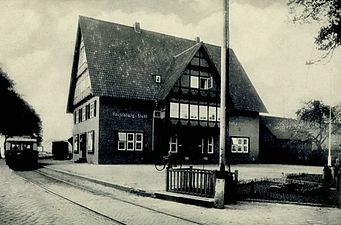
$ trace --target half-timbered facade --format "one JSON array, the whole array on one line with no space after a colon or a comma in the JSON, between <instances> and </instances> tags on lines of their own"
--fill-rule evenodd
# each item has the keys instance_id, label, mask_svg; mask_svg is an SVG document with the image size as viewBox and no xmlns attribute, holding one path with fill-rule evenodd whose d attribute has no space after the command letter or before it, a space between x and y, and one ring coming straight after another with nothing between
<instances>
[{"instance_id":1,"label":"half-timbered facade","mask_svg":"<svg viewBox=\"0 0 341 225\"><path fill-rule=\"evenodd\" d=\"M197 40L189 40L144 30L137 24L131 27L80 16L67 107L67 112L74 114L73 143L73 158L85 160L90 163L131 163L150 162L156 157L170 152L182 161L214 163L218 161L219 144L220 102L220 47L204 43ZM228 156L231 162L248 162L257 160L259 149L259 112L267 112L265 107L234 53L230 48L229 53L229 65L230 77L228 98L228 110L230 117L229 136L231 145Z\"/></svg>"}]
</instances>

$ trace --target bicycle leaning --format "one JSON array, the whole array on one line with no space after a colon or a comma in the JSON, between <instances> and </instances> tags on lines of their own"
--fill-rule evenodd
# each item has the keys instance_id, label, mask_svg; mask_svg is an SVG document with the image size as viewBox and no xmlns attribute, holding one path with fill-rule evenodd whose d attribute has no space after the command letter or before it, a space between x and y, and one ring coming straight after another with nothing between
<instances>
[{"instance_id":1,"label":"bicycle leaning","mask_svg":"<svg viewBox=\"0 0 341 225\"><path fill-rule=\"evenodd\" d=\"M163 156L161 161L156 163L155 162L155 166L156 170L161 171L163 171L166 167L168 168L172 168L176 167L181 168L182 166L182 164L178 162L175 161L177 161L172 155L169 151L167 156Z\"/></svg>"}]
</instances>

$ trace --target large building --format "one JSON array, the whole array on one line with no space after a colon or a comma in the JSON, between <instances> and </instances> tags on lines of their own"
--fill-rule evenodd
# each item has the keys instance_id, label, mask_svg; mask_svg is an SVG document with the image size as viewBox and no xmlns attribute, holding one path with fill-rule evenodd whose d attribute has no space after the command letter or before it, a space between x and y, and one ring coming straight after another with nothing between
<instances>
[{"instance_id":1,"label":"large building","mask_svg":"<svg viewBox=\"0 0 341 225\"><path fill-rule=\"evenodd\" d=\"M67 108L67 112L74 114L73 143L73 159L97 164L112 163L132 163L151 162L156 156L165 155L169 151L183 161L194 162L198 160L210 163L218 162L219 144L220 62L220 47L201 42L198 38L190 40L145 30L137 23L132 27L80 16L74 54ZM259 153L259 138L260 120L259 113L267 111L259 96L233 51L229 49L229 93L227 94L228 110L230 116L229 133L231 149L228 155L232 162L246 162L257 161Z\"/></svg>"}]
</instances>

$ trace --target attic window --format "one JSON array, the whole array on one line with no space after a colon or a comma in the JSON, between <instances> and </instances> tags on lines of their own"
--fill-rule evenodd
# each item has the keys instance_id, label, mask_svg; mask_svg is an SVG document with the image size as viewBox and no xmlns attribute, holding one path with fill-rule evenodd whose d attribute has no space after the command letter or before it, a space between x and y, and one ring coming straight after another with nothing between
<instances>
[{"instance_id":1,"label":"attic window","mask_svg":"<svg viewBox=\"0 0 341 225\"><path fill-rule=\"evenodd\" d=\"M159 75L155 75L155 82L157 83L161 83L161 76Z\"/></svg>"}]
</instances>

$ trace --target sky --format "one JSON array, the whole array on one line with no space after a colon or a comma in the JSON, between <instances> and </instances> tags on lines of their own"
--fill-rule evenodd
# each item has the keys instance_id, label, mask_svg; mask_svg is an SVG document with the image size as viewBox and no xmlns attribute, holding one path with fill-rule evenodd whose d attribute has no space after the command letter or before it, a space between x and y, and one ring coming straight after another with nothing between
<instances>
[{"instance_id":1,"label":"sky","mask_svg":"<svg viewBox=\"0 0 341 225\"><path fill-rule=\"evenodd\" d=\"M0 0L0 65L15 83L17 92L34 108L41 117L43 124L43 136L44 140L57 139L66 139L72 135L72 114L66 114L66 107L76 35L78 16L81 15L132 26L136 22L140 22L141 28L176 36L192 39L199 36L204 43L222 45L222 0L76 0ZM317 58L320 54L313 42L319 28L318 24L299 25L291 23L286 0L230 0L230 44L259 94L270 114L279 116L292 117L303 103L312 99L318 99L332 105L341 104L341 96L339 88L341 84L341 48L337 49L331 59L309 66L305 62Z\"/></svg>"}]
</instances>

